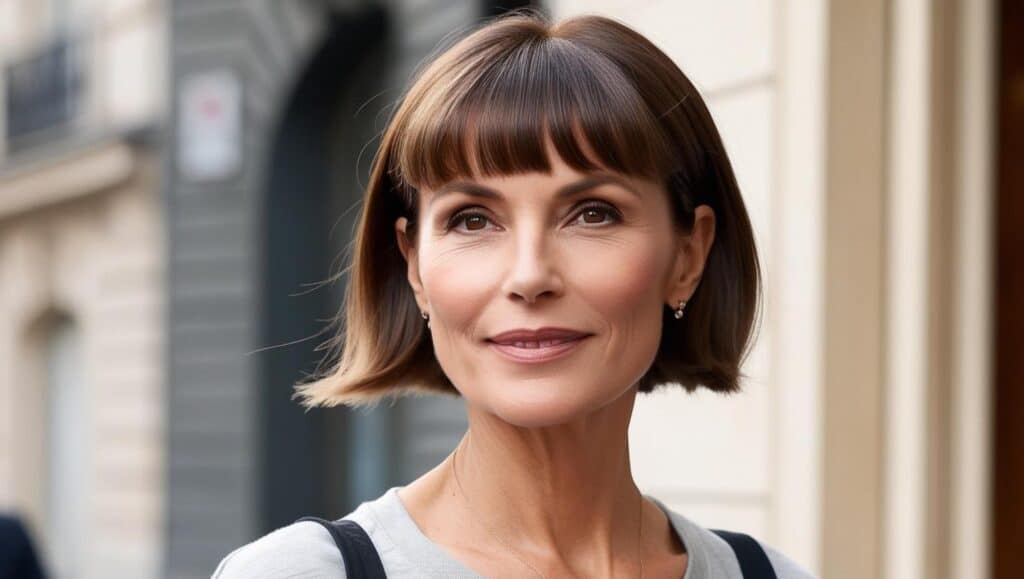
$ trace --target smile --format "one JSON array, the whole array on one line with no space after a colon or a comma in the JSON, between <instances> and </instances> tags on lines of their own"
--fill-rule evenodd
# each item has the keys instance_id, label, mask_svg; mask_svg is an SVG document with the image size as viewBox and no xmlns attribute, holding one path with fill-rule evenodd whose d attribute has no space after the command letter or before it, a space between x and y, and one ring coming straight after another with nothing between
<instances>
[{"instance_id":1,"label":"smile","mask_svg":"<svg viewBox=\"0 0 1024 579\"><path fill-rule=\"evenodd\" d=\"M534 341L517 341L510 343L498 343L491 341L487 344L500 354L513 361L523 363L538 363L551 361L565 356L574 351L588 336L580 336L570 339L554 339Z\"/></svg>"}]
</instances>

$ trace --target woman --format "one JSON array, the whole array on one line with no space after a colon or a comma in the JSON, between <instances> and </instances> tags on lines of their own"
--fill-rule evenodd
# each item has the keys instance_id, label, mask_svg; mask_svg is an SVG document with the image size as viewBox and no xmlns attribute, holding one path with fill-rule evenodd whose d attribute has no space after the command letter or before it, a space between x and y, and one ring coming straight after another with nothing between
<instances>
[{"instance_id":1,"label":"woman","mask_svg":"<svg viewBox=\"0 0 1024 579\"><path fill-rule=\"evenodd\" d=\"M225 556L214 577L359 577L375 566L389 577L666 577L692 579L745 577L810 577L782 554L746 536L708 531L638 490L630 470L627 433L636 393L679 384L692 393L698 386L725 393L739 390L739 366L749 347L759 295L759 267L750 223L722 142L700 95L671 60L641 35L614 20L588 15L553 24L527 11L491 21L438 56L415 79L389 123L374 163L351 265L339 362L330 374L298 387L306 406L361 405L405 391L456 393L464 399L470 427L456 449L429 473L349 512L342 534L322 521L302 519Z\"/></svg>"}]
</instances>

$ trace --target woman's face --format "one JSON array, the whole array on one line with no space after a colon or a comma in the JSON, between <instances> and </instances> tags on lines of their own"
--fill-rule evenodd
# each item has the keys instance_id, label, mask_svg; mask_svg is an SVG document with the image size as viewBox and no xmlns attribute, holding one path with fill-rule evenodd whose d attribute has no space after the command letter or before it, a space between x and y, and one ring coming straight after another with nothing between
<instances>
[{"instance_id":1,"label":"woman's face","mask_svg":"<svg viewBox=\"0 0 1024 579\"><path fill-rule=\"evenodd\" d=\"M408 261L408 274L421 310L429 313L434 352L445 373L470 404L523 428L559 424L603 407L631 390L652 364L661 338L663 307L690 297L706 252L691 260L673 223L666 190L656 183L607 172L579 173L564 163L548 144L553 173L533 173L453 182L435 190L420 190L420 228L414 245L404 241L405 218L397 224L400 245ZM516 330L533 330L556 327L574 332L572 337L521 337L503 340L501 334ZM571 342L548 344L576 336Z\"/></svg>"}]
</instances>

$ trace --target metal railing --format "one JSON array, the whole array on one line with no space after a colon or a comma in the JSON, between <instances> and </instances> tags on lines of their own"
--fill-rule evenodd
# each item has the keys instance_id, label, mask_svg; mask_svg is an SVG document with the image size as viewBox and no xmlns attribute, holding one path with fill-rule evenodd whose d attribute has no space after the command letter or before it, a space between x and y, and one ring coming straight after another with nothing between
<instances>
[{"instance_id":1,"label":"metal railing","mask_svg":"<svg viewBox=\"0 0 1024 579\"><path fill-rule=\"evenodd\" d=\"M74 35L65 33L53 37L51 41L30 56L8 63L3 67L5 96L5 129L6 147L9 154L68 135L81 111L83 102L83 81L82 42Z\"/></svg>"}]
</instances>

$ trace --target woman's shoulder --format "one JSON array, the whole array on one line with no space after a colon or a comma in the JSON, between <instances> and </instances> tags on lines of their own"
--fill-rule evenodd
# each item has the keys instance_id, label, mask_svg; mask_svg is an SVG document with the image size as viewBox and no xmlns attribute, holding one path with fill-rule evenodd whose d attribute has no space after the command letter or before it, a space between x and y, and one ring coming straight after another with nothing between
<instances>
[{"instance_id":1,"label":"woman's shoulder","mask_svg":"<svg viewBox=\"0 0 1024 579\"><path fill-rule=\"evenodd\" d=\"M282 527L228 553L219 563L211 579L269 578L342 579L346 577L344 562L338 547L330 533L321 522L304 520ZM367 533L383 562L397 569L405 568L407 561L398 554L390 534L402 531L400 524L398 529L388 529L400 523L401 504L397 494L398 487L394 487L374 499L364 501L342 518L356 523Z\"/></svg>"},{"instance_id":2,"label":"woman's shoulder","mask_svg":"<svg viewBox=\"0 0 1024 579\"><path fill-rule=\"evenodd\" d=\"M662 503L662 507L668 514L674 527L681 536L687 547L689 558L687 577L742 577L736 553L730 543L713 529L701 525L678 512L669 508ZM766 555L778 579L817 579L812 574L788 556L756 536L745 535L757 543Z\"/></svg>"},{"instance_id":3,"label":"woman's shoulder","mask_svg":"<svg viewBox=\"0 0 1024 579\"><path fill-rule=\"evenodd\" d=\"M282 527L232 551L221 560L210 579L256 579L312 577L319 579L344 579L346 575L342 558L329 532L319 523L312 521L301 521Z\"/></svg>"}]
</instances>

